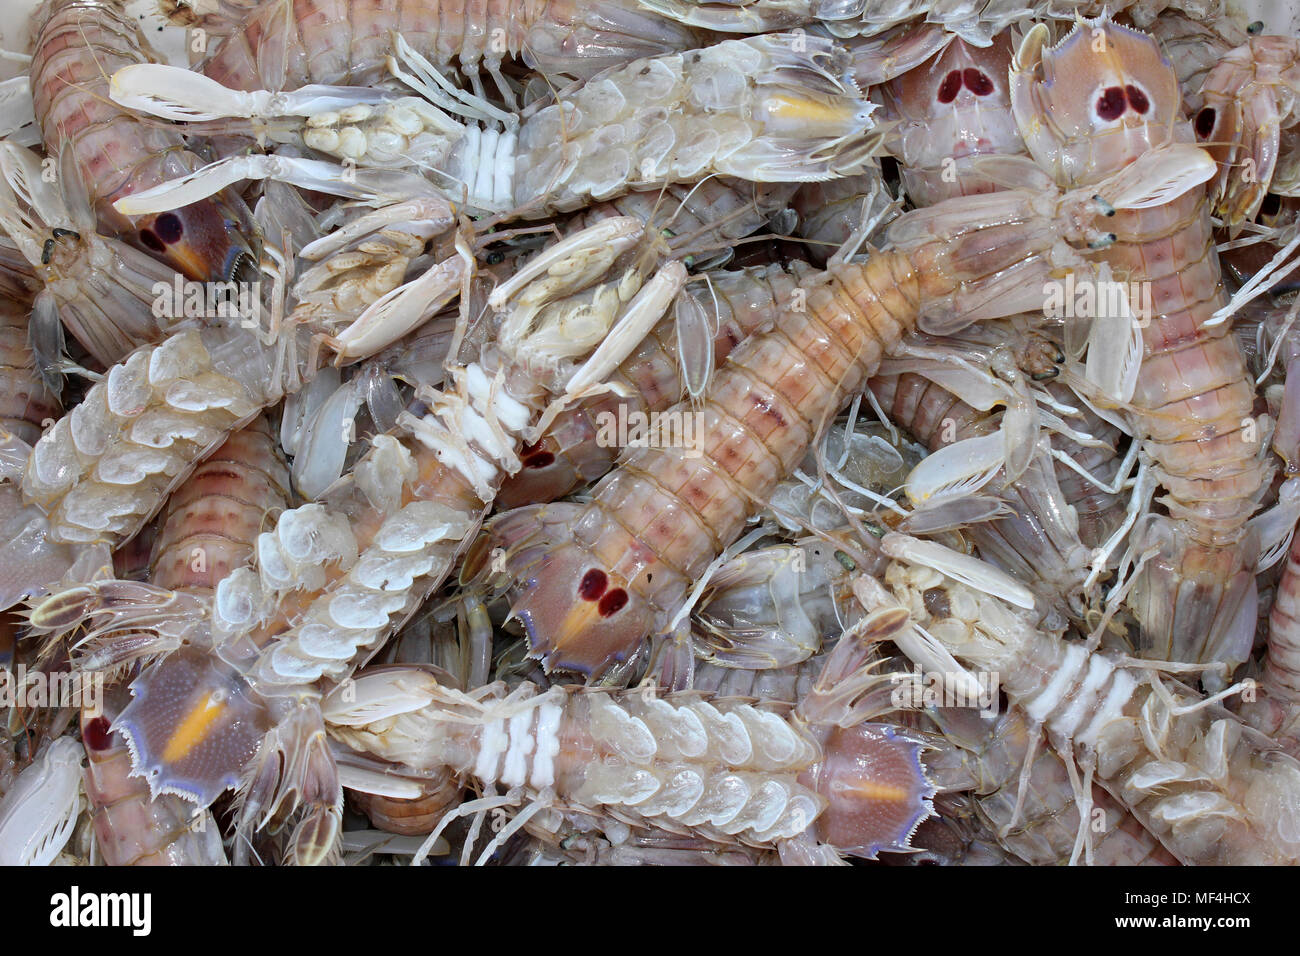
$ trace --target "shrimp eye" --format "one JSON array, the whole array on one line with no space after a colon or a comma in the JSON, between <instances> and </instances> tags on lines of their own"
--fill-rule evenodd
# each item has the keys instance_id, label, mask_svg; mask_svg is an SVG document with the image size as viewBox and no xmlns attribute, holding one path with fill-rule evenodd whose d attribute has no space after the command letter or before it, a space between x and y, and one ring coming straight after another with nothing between
<instances>
[{"instance_id":1,"label":"shrimp eye","mask_svg":"<svg viewBox=\"0 0 1300 956\"><path fill-rule=\"evenodd\" d=\"M41 258L42 265L49 265L56 244L56 240L52 238L46 240L43 246Z\"/></svg>"},{"instance_id":2,"label":"shrimp eye","mask_svg":"<svg viewBox=\"0 0 1300 956\"><path fill-rule=\"evenodd\" d=\"M606 592L608 583L606 574L599 569L594 568L587 571L579 583L578 594L583 600L596 601Z\"/></svg>"},{"instance_id":3,"label":"shrimp eye","mask_svg":"<svg viewBox=\"0 0 1300 956\"><path fill-rule=\"evenodd\" d=\"M82 731L84 743L94 751L103 751L109 748L110 744L109 721L101 716L87 722Z\"/></svg>"},{"instance_id":4,"label":"shrimp eye","mask_svg":"<svg viewBox=\"0 0 1300 956\"><path fill-rule=\"evenodd\" d=\"M184 227L179 217L172 213L164 213L157 218L154 224L154 232L162 242L169 245L178 242L184 233Z\"/></svg>"},{"instance_id":5,"label":"shrimp eye","mask_svg":"<svg viewBox=\"0 0 1300 956\"><path fill-rule=\"evenodd\" d=\"M601 617L610 617L623 608L628 602L627 592L621 588L616 588L608 592L600 599L597 610Z\"/></svg>"},{"instance_id":6,"label":"shrimp eye","mask_svg":"<svg viewBox=\"0 0 1300 956\"><path fill-rule=\"evenodd\" d=\"M944 104L951 103L956 97L960 91L962 83L962 74L956 70L951 70L939 86L937 97L938 102Z\"/></svg>"},{"instance_id":7,"label":"shrimp eye","mask_svg":"<svg viewBox=\"0 0 1300 956\"><path fill-rule=\"evenodd\" d=\"M1096 103L1096 110L1098 117L1107 122L1118 119L1124 112L1127 104L1124 89L1118 86L1113 86L1105 89L1099 97Z\"/></svg>"},{"instance_id":8,"label":"shrimp eye","mask_svg":"<svg viewBox=\"0 0 1300 956\"><path fill-rule=\"evenodd\" d=\"M965 68L962 75L964 83L967 89L977 96L987 96L993 92L994 86L990 78L980 70L973 68Z\"/></svg>"},{"instance_id":9,"label":"shrimp eye","mask_svg":"<svg viewBox=\"0 0 1300 956\"><path fill-rule=\"evenodd\" d=\"M1217 114L1215 109L1211 107L1205 107L1197 113L1194 123L1194 127L1196 134L1200 139L1204 139L1208 138L1215 128L1217 118Z\"/></svg>"},{"instance_id":10,"label":"shrimp eye","mask_svg":"<svg viewBox=\"0 0 1300 956\"><path fill-rule=\"evenodd\" d=\"M1141 115L1146 113L1150 107L1149 99L1143 91L1132 85L1128 85L1124 88L1129 106L1136 112Z\"/></svg>"},{"instance_id":11,"label":"shrimp eye","mask_svg":"<svg viewBox=\"0 0 1300 956\"><path fill-rule=\"evenodd\" d=\"M1261 203L1259 211L1259 215L1263 217L1269 217L1277 215L1281 208L1281 200L1279 196L1270 192L1266 194Z\"/></svg>"},{"instance_id":12,"label":"shrimp eye","mask_svg":"<svg viewBox=\"0 0 1300 956\"><path fill-rule=\"evenodd\" d=\"M150 229L142 229L139 234L140 241L150 250L161 253L165 251L165 246L155 234Z\"/></svg>"},{"instance_id":13,"label":"shrimp eye","mask_svg":"<svg viewBox=\"0 0 1300 956\"><path fill-rule=\"evenodd\" d=\"M1260 20L1256 20L1247 25L1246 30L1248 34L1253 36L1263 33L1265 26L1264 22Z\"/></svg>"},{"instance_id":14,"label":"shrimp eye","mask_svg":"<svg viewBox=\"0 0 1300 956\"><path fill-rule=\"evenodd\" d=\"M502 263L505 257L501 251L493 251L488 254L486 261L490 265L494 265Z\"/></svg>"}]
</instances>

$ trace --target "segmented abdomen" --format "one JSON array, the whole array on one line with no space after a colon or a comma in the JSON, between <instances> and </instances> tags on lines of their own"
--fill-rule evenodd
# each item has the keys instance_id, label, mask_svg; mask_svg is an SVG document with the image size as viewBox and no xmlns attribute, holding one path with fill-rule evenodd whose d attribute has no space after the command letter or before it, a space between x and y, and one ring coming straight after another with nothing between
<instances>
[{"instance_id":1,"label":"segmented abdomen","mask_svg":"<svg viewBox=\"0 0 1300 956\"><path fill-rule=\"evenodd\" d=\"M1157 477L1171 495L1170 513L1185 521L1194 540L1208 547L1231 547L1239 540L1265 479L1265 470L1256 459L1261 445L1252 416L1255 388L1229 324L1206 328L1212 313L1226 303L1203 190L1196 190L1160 208L1117 214L1111 225L1119 240L1106 254L1118 280L1144 284L1143 296L1149 287L1152 321L1144 330L1145 354L1133 403L1148 451L1157 463Z\"/></svg>"},{"instance_id":2,"label":"segmented abdomen","mask_svg":"<svg viewBox=\"0 0 1300 956\"><path fill-rule=\"evenodd\" d=\"M195 588L212 589L234 569L249 563L258 533L290 504L289 474L267 416L263 415L232 436L193 472L170 498L154 548L152 583L168 589Z\"/></svg>"},{"instance_id":3,"label":"segmented abdomen","mask_svg":"<svg viewBox=\"0 0 1300 956\"><path fill-rule=\"evenodd\" d=\"M135 23L128 19L121 5L100 0L51 0L47 3L30 74L35 115L42 131L46 152L56 163L65 150L72 155L102 227L123 235L195 280L228 280L251 253L246 241L234 231L234 223L247 215L240 200L227 192L160 216L128 217L116 211L111 204L120 197L186 175L202 165L176 129L164 123L148 123L114 103L109 96L109 77L121 67L154 61L154 56Z\"/></svg>"},{"instance_id":4,"label":"segmented abdomen","mask_svg":"<svg viewBox=\"0 0 1300 956\"><path fill-rule=\"evenodd\" d=\"M996 429L998 416L980 412L957 397L954 393L919 374L905 373L897 375L873 376L867 384L888 417L933 451L951 442L992 432Z\"/></svg>"},{"instance_id":5,"label":"segmented abdomen","mask_svg":"<svg viewBox=\"0 0 1300 956\"><path fill-rule=\"evenodd\" d=\"M523 469L504 484L496 500L499 507L507 509L530 503L551 501L576 489L580 484L600 478L612 467L620 449L617 442L600 439L617 429L618 421L634 421L633 415L664 411L682 397L675 319L671 316L660 322L608 379L627 388L627 396L604 396L559 415L544 438L522 450ZM718 331L713 342L713 362L720 365L744 339L772 321L779 310L788 305L797 282L777 267L713 274L708 287L684 290L680 295L690 295L712 316L715 301ZM698 366L697 355L690 358Z\"/></svg>"},{"instance_id":6,"label":"segmented abdomen","mask_svg":"<svg viewBox=\"0 0 1300 956\"><path fill-rule=\"evenodd\" d=\"M1291 710L1300 699L1300 596L1300 536L1293 539L1282 576L1277 585L1274 601L1269 617L1269 642L1262 680L1265 690L1291 704Z\"/></svg>"},{"instance_id":7,"label":"segmented abdomen","mask_svg":"<svg viewBox=\"0 0 1300 956\"><path fill-rule=\"evenodd\" d=\"M228 329L178 331L162 344L137 350L92 387L85 400L48 430L34 448L23 481L23 493L49 515L52 539L71 543L105 541L115 546L136 532L195 464L227 434L284 394L283 368L277 377L274 350L263 348L252 332Z\"/></svg>"},{"instance_id":8,"label":"segmented abdomen","mask_svg":"<svg viewBox=\"0 0 1300 956\"><path fill-rule=\"evenodd\" d=\"M1082 646L1037 635L1022 655L1026 666L1002 670L1006 694L1034 720L1043 720L1049 733L1071 740L1080 761L1096 753L1098 782L1120 801L1183 863L1205 865L1294 863L1300 851L1291 796L1300 784L1300 763L1276 752L1274 743L1216 705L1204 706L1201 697L1169 681L1164 684L1175 706L1188 708L1178 714L1142 680L1162 679L1130 670L1121 660L1099 652L1089 656Z\"/></svg>"},{"instance_id":9,"label":"segmented abdomen","mask_svg":"<svg viewBox=\"0 0 1300 956\"><path fill-rule=\"evenodd\" d=\"M336 735L366 750L425 769L446 765L487 785L523 788L532 795L551 790L561 808L609 815L633 824L646 823L666 830L691 833L720 841L765 845L802 834L825 807L825 800L797 779L821 757L820 747L807 735L775 715L738 702L701 701L696 694L670 698L557 688L507 710L514 716L485 717L483 722L460 723L412 712L373 728L333 727ZM389 750L384 740L409 739L419 752Z\"/></svg>"},{"instance_id":10,"label":"segmented abdomen","mask_svg":"<svg viewBox=\"0 0 1300 956\"><path fill-rule=\"evenodd\" d=\"M663 613L679 604L687 585L739 533L750 511L763 503L777 483L799 463L818 431L909 328L918 293L917 281L905 257L886 255L874 258L868 266L830 271L823 283L806 287L806 311L783 310L773 331L742 343L717 375L700 414L699 455L684 454L681 448L630 449L617 471L598 486L594 500L574 530L577 542Z\"/></svg>"},{"instance_id":11,"label":"segmented abdomen","mask_svg":"<svg viewBox=\"0 0 1300 956\"><path fill-rule=\"evenodd\" d=\"M981 815L1004 847L1032 865L1063 865L1070 862L1081 823L1080 807L1065 764L1047 742L1038 741L1022 804L1017 811L1022 766L1029 755L1031 740L1042 731L1029 725L1022 710L1010 709L995 720L981 723L988 735L974 741L970 768L977 778L975 802ZM1120 803L1099 787L1093 786L1090 818L1082 822L1092 833L1092 862L1097 865L1177 865L1177 861ZM940 725L948 715L969 726L974 715L939 711Z\"/></svg>"},{"instance_id":12,"label":"segmented abdomen","mask_svg":"<svg viewBox=\"0 0 1300 956\"><path fill-rule=\"evenodd\" d=\"M204 74L233 89L293 90L310 83L368 85L386 74L387 58L394 53L393 33L400 33L409 45L442 68L455 59L467 73L476 72L480 60L493 72L508 54L540 66L602 68L612 62L692 47L692 31L638 9L624 0L602 0L590 8L565 0L454 0L438 3L391 0L282 0L264 4L201 66ZM576 35L605 28L605 46L577 43ZM594 22L589 27L583 17L591 14Z\"/></svg>"},{"instance_id":13,"label":"segmented abdomen","mask_svg":"<svg viewBox=\"0 0 1300 956\"><path fill-rule=\"evenodd\" d=\"M36 443L45 427L45 422L58 417L61 411L57 398L44 386L35 367L35 360L28 343L28 318L30 307L0 297L0 428L11 433L29 445Z\"/></svg>"}]
</instances>

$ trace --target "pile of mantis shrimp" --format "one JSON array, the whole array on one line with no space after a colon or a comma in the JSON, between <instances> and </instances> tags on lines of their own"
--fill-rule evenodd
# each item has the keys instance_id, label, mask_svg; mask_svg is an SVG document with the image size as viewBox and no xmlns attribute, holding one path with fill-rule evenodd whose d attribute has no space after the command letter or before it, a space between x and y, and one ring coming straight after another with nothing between
<instances>
[{"instance_id":1,"label":"pile of mantis shrimp","mask_svg":"<svg viewBox=\"0 0 1300 956\"><path fill-rule=\"evenodd\" d=\"M894 864L1252 864L1300 862L1300 479L1300 30L1296 0L629 0L169 0L41 0L0 28L0 672L11 695L0 736L0 862L31 864Z\"/></svg>"}]
</instances>

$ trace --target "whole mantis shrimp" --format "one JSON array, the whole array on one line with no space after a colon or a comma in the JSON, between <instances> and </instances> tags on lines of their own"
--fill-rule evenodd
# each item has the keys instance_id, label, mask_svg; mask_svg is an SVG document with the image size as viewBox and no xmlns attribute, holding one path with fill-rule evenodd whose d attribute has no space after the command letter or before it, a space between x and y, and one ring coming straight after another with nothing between
<instances>
[{"instance_id":1,"label":"whole mantis shrimp","mask_svg":"<svg viewBox=\"0 0 1300 956\"><path fill-rule=\"evenodd\" d=\"M866 265L843 265L801 281L800 308L783 309L772 331L743 342L717 376L701 417L703 441L698 448L634 448L595 489L592 503L562 511L555 506L511 527L498 524L509 570L519 581L512 609L525 625L534 652L548 667L595 676L636 652L645 637L662 629L700 572L740 531L748 514L802 458L819 430L919 318L930 324L938 311L954 310L965 320L999 310L1018 311L1028 298L1023 292L991 301L981 280L998 272L1002 289L1013 290L1023 274L1027 289L1055 255L1074 257L1057 242L1059 223L1068 223L1067 234L1082 241L1102 207L1092 197L1109 192L1092 190L1086 196L1046 200L1022 191L963 198L903 217L890 230L895 249L874 256ZM1208 156L1194 149L1166 168L1177 179L1209 176ZM1119 192L1138 191L1144 168L1135 166L1114 183Z\"/></svg>"},{"instance_id":2,"label":"whole mantis shrimp","mask_svg":"<svg viewBox=\"0 0 1300 956\"><path fill-rule=\"evenodd\" d=\"M714 173L763 182L808 182L857 171L867 164L879 141L869 117L875 108L857 90L845 52L824 38L780 34L723 42L704 49L635 60L558 91L550 105L535 104L523 119L488 106L451 100L439 85L447 81L403 39L391 68L404 83L415 88L429 102L351 87L314 87L289 94L238 93L184 70L161 66L128 68L113 75L112 95L117 102L175 120L242 117L238 125L249 133L267 118L304 115L303 144L362 166L410 165L409 150L393 147L392 113L410 114L411 129L436 131L420 152L420 164L431 169L448 197L476 210L534 216L569 211L628 192L699 181ZM245 177L285 177L303 187L336 192L338 173L314 161L280 156L228 157L187 177L118 201L119 210L137 213L198 199ZM441 109L491 121L487 127L459 124ZM342 127L325 138L312 135L315 124Z\"/></svg>"},{"instance_id":3,"label":"whole mantis shrimp","mask_svg":"<svg viewBox=\"0 0 1300 956\"><path fill-rule=\"evenodd\" d=\"M1130 541L1130 553L1147 562L1139 569L1128 601L1142 625L1140 644L1144 656L1192 662L1222 662L1230 669L1248 657L1255 627L1254 565L1259 545L1246 520L1258 505L1269 474L1259 424L1253 416L1254 387L1236 340L1210 318L1225 302L1204 189L1192 189L1158 207L1116 213L1109 226L1117 241L1099 254L1116 274L1150 297L1149 317L1133 302L1129 320L1089 348L1089 365L1113 384L1089 394L1095 406L1121 407L1141 442L1142 467L1131 507L1141 509L1154 484L1164 485L1169 516L1148 516ZM1020 47L1012 68L1012 106L1031 156L1062 185L1092 184L1164 142L1191 140L1193 131L1180 117L1180 96L1174 71L1150 36L1103 19L1082 22L1055 47L1045 47L1047 27L1035 26ZM1107 323L1096 320L1094 338Z\"/></svg>"},{"instance_id":4,"label":"whole mantis shrimp","mask_svg":"<svg viewBox=\"0 0 1300 956\"><path fill-rule=\"evenodd\" d=\"M930 787L919 762L920 746L906 732L848 717L837 723L823 723L814 703L790 720L740 702L677 696L554 687L543 693L527 682L507 694L500 683L467 694L444 687L425 671L392 669L361 675L351 703L336 693L324 702L332 734L356 747L421 770L447 767L490 788L503 783L510 792L469 802L447 815L429 842L456 817L528 803L486 846L479 863L525 825L554 833L570 816L656 827L722 843L778 848L788 862L834 862L840 852L874 858L881 850L906 849L911 832L930 812ZM839 681L873 683L874 677L850 666L860 658L858 639L844 637L839 660L828 664L816 691L834 695ZM894 612L864 621L863 634L886 633L906 618Z\"/></svg>"},{"instance_id":5,"label":"whole mantis shrimp","mask_svg":"<svg viewBox=\"0 0 1300 956\"><path fill-rule=\"evenodd\" d=\"M176 130L148 123L108 99L108 74L121 67L155 60L146 40L119 5L105 0L48 0L42 10L31 79L34 106L48 156L56 162L60 184L65 191L83 190L103 229L124 238L195 280L248 279L259 258L243 236L251 233L251 217L238 196L230 192L141 218L121 215L112 205L116 199L196 170L201 164Z\"/></svg>"},{"instance_id":6,"label":"whole mantis shrimp","mask_svg":"<svg viewBox=\"0 0 1300 956\"><path fill-rule=\"evenodd\" d=\"M932 569L897 563L887 572L884 585L869 577L855 580L855 591L865 607L875 611L901 601L944 651L982 671L998 673L1011 705L1024 714L1033 740L1042 730L1069 767L1071 782L1081 780L1076 791L1081 822L1091 819L1091 788L1094 780L1120 802L1182 863L1208 865L1293 863L1299 852L1295 791L1300 779L1300 763L1277 751L1275 744L1208 699L1154 671L1150 663L1066 641L1039 631L1031 617L999 599L948 579L941 586L948 599L939 615L928 611L923 592L934 584ZM1077 835L1075 853L1088 856L1091 831L1084 825ZM1032 753L1021 771L1020 800L1033 767ZM891 551L889 536L882 545Z\"/></svg>"}]
</instances>

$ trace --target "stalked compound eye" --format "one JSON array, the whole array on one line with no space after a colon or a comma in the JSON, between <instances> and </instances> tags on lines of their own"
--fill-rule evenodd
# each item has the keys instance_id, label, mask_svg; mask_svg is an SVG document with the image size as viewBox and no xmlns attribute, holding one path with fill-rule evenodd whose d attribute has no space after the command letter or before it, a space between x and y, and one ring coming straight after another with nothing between
<instances>
[{"instance_id":1,"label":"stalked compound eye","mask_svg":"<svg viewBox=\"0 0 1300 956\"><path fill-rule=\"evenodd\" d=\"M937 94L937 101L944 104L951 103L959 93L962 85L962 74L956 70L951 70L940 84Z\"/></svg>"},{"instance_id":2,"label":"stalked compound eye","mask_svg":"<svg viewBox=\"0 0 1300 956\"><path fill-rule=\"evenodd\" d=\"M176 243L181 239L184 233L184 227L179 217L172 213L164 213L157 218L154 224L154 231L158 239L162 242L169 245Z\"/></svg>"},{"instance_id":3,"label":"stalked compound eye","mask_svg":"<svg viewBox=\"0 0 1300 956\"><path fill-rule=\"evenodd\" d=\"M1148 111L1150 107L1150 101L1146 94L1140 89L1133 85L1127 85L1124 89L1129 106L1140 115L1145 115Z\"/></svg>"},{"instance_id":4,"label":"stalked compound eye","mask_svg":"<svg viewBox=\"0 0 1300 956\"><path fill-rule=\"evenodd\" d=\"M165 246L155 234L150 229L142 229L139 234L140 242L147 248L155 252L165 252Z\"/></svg>"},{"instance_id":5,"label":"stalked compound eye","mask_svg":"<svg viewBox=\"0 0 1300 956\"><path fill-rule=\"evenodd\" d=\"M1208 138L1215 129L1217 117L1216 109L1210 107L1205 107L1198 112L1194 121L1194 129L1198 138L1203 140Z\"/></svg>"},{"instance_id":6,"label":"stalked compound eye","mask_svg":"<svg viewBox=\"0 0 1300 956\"><path fill-rule=\"evenodd\" d=\"M493 250L487 256L486 261L488 265L496 265L502 263L505 257L503 252L497 250Z\"/></svg>"},{"instance_id":7,"label":"stalked compound eye","mask_svg":"<svg viewBox=\"0 0 1300 956\"><path fill-rule=\"evenodd\" d=\"M980 70L973 68L965 68L962 75L964 84L968 90L977 96L988 96L994 91L994 85L991 79Z\"/></svg>"},{"instance_id":8,"label":"stalked compound eye","mask_svg":"<svg viewBox=\"0 0 1300 956\"><path fill-rule=\"evenodd\" d=\"M1096 112L1099 118L1107 122L1116 121L1126 110L1127 102L1124 89L1118 86L1105 88L1098 98L1095 105Z\"/></svg>"},{"instance_id":9,"label":"stalked compound eye","mask_svg":"<svg viewBox=\"0 0 1300 956\"><path fill-rule=\"evenodd\" d=\"M595 601L601 598L605 593L608 585L607 576L602 570L593 568L587 571L579 583L578 594L583 600Z\"/></svg>"}]
</instances>

